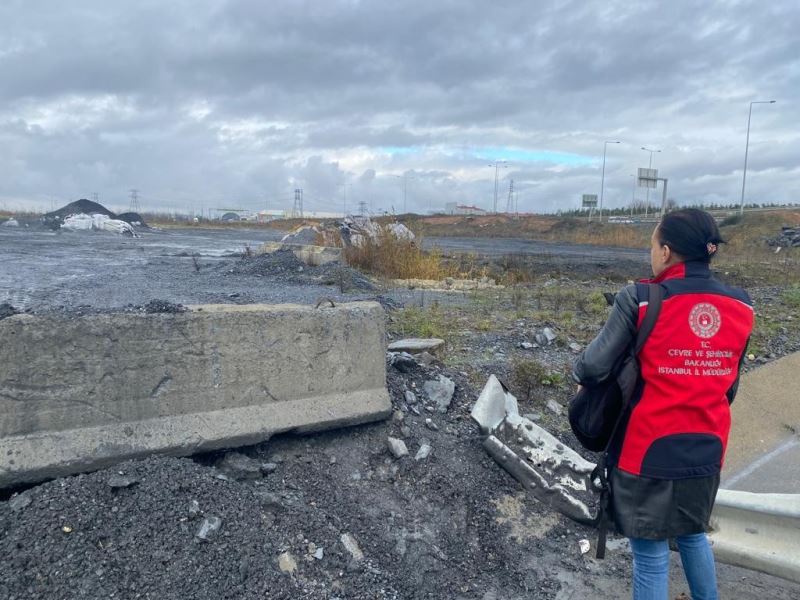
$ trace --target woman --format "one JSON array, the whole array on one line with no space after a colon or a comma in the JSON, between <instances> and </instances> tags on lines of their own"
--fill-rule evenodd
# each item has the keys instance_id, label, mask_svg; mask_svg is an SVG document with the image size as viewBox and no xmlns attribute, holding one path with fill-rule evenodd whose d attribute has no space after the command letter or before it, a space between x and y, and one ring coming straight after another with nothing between
<instances>
[{"instance_id":1,"label":"woman","mask_svg":"<svg viewBox=\"0 0 800 600\"><path fill-rule=\"evenodd\" d=\"M661 285L664 297L658 319L639 356L642 383L625 418L627 423L609 451L612 514L618 531L630 539L633 556L633 596L635 600L665 600L668 592L669 538L676 539L693 600L717 599L714 559L705 533L718 487L730 425L730 405L738 388L739 372L753 324L753 308L746 292L724 285L710 276L709 264L723 240L712 216L698 209L683 209L665 215L651 236L651 264L654 278L645 282ZM598 336L576 361L573 377L581 385L590 385L607 379L619 357L628 349L647 310L647 297L638 297L647 287L630 285L618 293L610 317Z\"/></svg>"}]
</instances>

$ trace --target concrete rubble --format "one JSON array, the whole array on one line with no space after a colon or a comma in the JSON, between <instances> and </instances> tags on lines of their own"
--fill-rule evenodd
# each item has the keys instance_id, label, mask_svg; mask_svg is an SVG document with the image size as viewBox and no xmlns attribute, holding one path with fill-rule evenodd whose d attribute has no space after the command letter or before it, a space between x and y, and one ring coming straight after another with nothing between
<instances>
[{"instance_id":1,"label":"concrete rubble","mask_svg":"<svg viewBox=\"0 0 800 600\"><path fill-rule=\"evenodd\" d=\"M444 346L444 340L439 338L410 338L395 341L389 344L388 350L392 352L404 352L412 354L419 354L425 352L434 353Z\"/></svg>"},{"instance_id":2,"label":"concrete rubble","mask_svg":"<svg viewBox=\"0 0 800 600\"><path fill-rule=\"evenodd\" d=\"M436 380L429 380L424 383L423 388L430 401L434 404L436 410L441 413L447 412L455 390L455 384L450 378L440 374Z\"/></svg>"},{"instance_id":3,"label":"concrete rubble","mask_svg":"<svg viewBox=\"0 0 800 600\"><path fill-rule=\"evenodd\" d=\"M487 382L472 410L471 415L486 436L483 446L492 457L538 499L580 523L592 523L593 515L589 506L595 500L589 478L595 465L582 457L529 419L519 415L517 400L493 374Z\"/></svg>"}]
</instances>

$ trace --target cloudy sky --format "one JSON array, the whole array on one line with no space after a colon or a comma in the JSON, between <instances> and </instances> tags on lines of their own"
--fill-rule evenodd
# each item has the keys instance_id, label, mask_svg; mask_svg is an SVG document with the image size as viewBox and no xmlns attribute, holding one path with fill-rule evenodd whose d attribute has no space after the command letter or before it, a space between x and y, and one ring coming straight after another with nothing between
<instances>
[{"instance_id":1,"label":"cloudy sky","mask_svg":"<svg viewBox=\"0 0 800 600\"><path fill-rule=\"evenodd\" d=\"M509 161L498 170L500 208L504 210L512 178L520 211L551 211L579 206L581 193L600 193L604 140L622 142L608 145L604 193L607 206L628 205L634 192L632 173L650 160L642 146L658 149L653 163L669 181L669 195L681 203L739 202L749 101L777 100L753 106L747 184L747 201L800 202L800 112L796 103L800 89L800 4L795 0L668 1L605 0L601 1L343 0L198 1L4 0L0 4L0 208L50 208L95 193L109 208L127 208L129 189L138 188L143 209L290 208L295 188L302 187L307 210L342 210L366 201L373 210L402 211L405 196L408 210L426 211L454 201L492 208L496 160Z\"/></svg>"}]
</instances>

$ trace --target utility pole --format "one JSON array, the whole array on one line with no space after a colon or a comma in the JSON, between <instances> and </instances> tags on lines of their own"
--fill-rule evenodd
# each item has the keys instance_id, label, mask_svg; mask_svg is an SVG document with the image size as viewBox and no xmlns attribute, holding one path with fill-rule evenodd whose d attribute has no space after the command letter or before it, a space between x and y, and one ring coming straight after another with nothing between
<instances>
[{"instance_id":1,"label":"utility pole","mask_svg":"<svg viewBox=\"0 0 800 600\"><path fill-rule=\"evenodd\" d=\"M140 209L139 200L138 201L139 190L134 188L129 190L130 194L130 207L129 211L138 213Z\"/></svg>"},{"instance_id":2,"label":"utility pole","mask_svg":"<svg viewBox=\"0 0 800 600\"><path fill-rule=\"evenodd\" d=\"M507 202L506 211L507 214L511 214L513 211L514 205L513 207L514 191L514 180L511 178L509 186Z\"/></svg>"},{"instance_id":3,"label":"utility pole","mask_svg":"<svg viewBox=\"0 0 800 600\"><path fill-rule=\"evenodd\" d=\"M507 161L503 160L497 160L492 164L487 165L495 167L494 194L493 209L493 214L497 214L498 195L499 187L498 189L499 181L499 169L501 165L505 168L507 168Z\"/></svg>"}]
</instances>

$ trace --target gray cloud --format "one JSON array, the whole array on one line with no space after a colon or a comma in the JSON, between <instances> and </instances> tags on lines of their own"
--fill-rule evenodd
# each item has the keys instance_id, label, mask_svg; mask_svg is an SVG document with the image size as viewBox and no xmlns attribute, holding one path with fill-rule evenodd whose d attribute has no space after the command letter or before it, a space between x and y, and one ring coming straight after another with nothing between
<instances>
[{"instance_id":1,"label":"gray cloud","mask_svg":"<svg viewBox=\"0 0 800 600\"><path fill-rule=\"evenodd\" d=\"M102 200L124 204L128 188L140 188L146 208L231 205L249 208L291 206L294 186L303 186L308 205L318 210L341 206L346 182L353 203L363 200L388 210L402 199L401 175L414 173L407 190L409 209L426 210L453 200L490 207L494 173L480 148L575 154L591 162L515 161L501 173L503 192L514 177L522 210L552 210L576 205L581 193L599 192L603 140L618 139L625 143L608 147L605 195L608 205L624 205L634 192L630 175L648 160L640 145L662 148L655 163L670 180L670 195L681 201L737 201L740 190L748 101L777 98L778 104L754 106L748 181L749 200L793 202L800 178L797 93L800 88L800 40L793 27L800 13L795 0L691 2L574 1L481 3L475 1L403 2L194 1L118 3L84 0L67 3L13 0L0 4L0 154L5 176L0 179L0 204L43 206L99 192Z\"/></svg>"}]
</instances>

